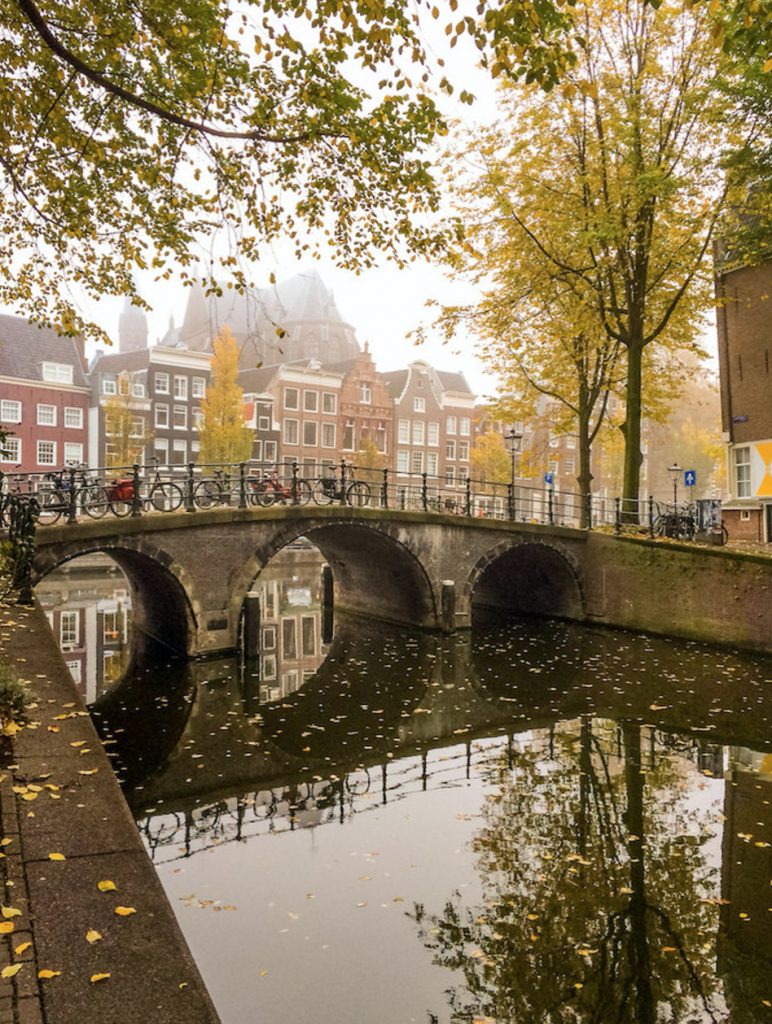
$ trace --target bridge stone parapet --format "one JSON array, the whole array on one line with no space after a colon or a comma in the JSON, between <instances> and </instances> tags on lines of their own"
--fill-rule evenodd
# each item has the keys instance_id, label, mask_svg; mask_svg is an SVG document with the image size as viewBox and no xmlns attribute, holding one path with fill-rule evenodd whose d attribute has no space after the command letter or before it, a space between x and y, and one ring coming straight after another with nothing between
<instances>
[{"instance_id":1,"label":"bridge stone parapet","mask_svg":"<svg viewBox=\"0 0 772 1024\"><path fill-rule=\"evenodd\" d=\"M271 557L292 541L304 536L317 546L333 571L335 609L409 626L450 633L469 628L478 609L540 614L743 646L764 651L772 651L772 558L689 545L614 536L568 528L430 513L345 507L275 506L264 509L219 508L191 513L158 513L136 518L112 518L39 528L34 569L38 578L72 558L98 550L112 556L124 570L135 593L138 634L154 636L176 652L199 656L238 649L244 598Z\"/></svg>"}]
</instances>

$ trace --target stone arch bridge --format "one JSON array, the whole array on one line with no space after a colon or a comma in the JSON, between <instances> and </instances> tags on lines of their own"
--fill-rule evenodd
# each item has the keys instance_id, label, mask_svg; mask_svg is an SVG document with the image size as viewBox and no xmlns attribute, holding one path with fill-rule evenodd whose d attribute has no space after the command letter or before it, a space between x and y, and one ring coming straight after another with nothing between
<instances>
[{"instance_id":1,"label":"stone arch bridge","mask_svg":"<svg viewBox=\"0 0 772 1024\"><path fill-rule=\"evenodd\" d=\"M414 627L450 633L470 628L475 609L539 614L732 644L759 650L772 650L772 558L560 527L429 513L342 507L276 506L266 509L214 509L193 514L180 512L41 527L38 531L34 570L36 580L75 557L92 552L108 553L123 569L135 594L135 624L181 654L198 657L238 649L244 598L271 557L293 540L304 536L317 546L333 571L335 609Z\"/></svg>"}]
</instances>

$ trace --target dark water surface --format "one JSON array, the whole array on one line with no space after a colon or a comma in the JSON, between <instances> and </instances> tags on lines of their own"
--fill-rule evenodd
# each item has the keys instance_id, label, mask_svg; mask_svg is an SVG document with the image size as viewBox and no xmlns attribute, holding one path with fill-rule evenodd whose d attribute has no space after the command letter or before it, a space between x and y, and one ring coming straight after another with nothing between
<instances>
[{"instance_id":1,"label":"dark water surface","mask_svg":"<svg viewBox=\"0 0 772 1024\"><path fill-rule=\"evenodd\" d=\"M467 640L449 640L338 622L331 643L323 643L318 556L296 551L261 575L262 657L246 667L231 660L174 665L160 653L100 692L91 708L121 777L140 829L224 1024L293 1020L305 1024L464 1024L756 1022L772 1020L772 661L688 643L536 620L480 627Z\"/></svg>"}]
</instances>

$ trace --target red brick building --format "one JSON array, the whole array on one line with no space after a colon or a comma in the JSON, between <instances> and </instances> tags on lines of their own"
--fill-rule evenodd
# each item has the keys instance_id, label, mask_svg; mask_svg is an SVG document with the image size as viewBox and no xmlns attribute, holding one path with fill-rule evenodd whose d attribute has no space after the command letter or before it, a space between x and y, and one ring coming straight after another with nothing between
<instances>
[{"instance_id":1,"label":"red brick building","mask_svg":"<svg viewBox=\"0 0 772 1024\"><path fill-rule=\"evenodd\" d=\"M727 486L731 498L723 505L723 516L731 538L772 542L772 386L770 350L772 346L772 298L772 260L755 267L719 265L716 283L718 303L717 318L723 439L728 443Z\"/></svg>"},{"instance_id":2,"label":"red brick building","mask_svg":"<svg viewBox=\"0 0 772 1024\"><path fill-rule=\"evenodd\" d=\"M0 456L0 470L9 473L18 467L21 472L45 472L86 461L88 457L88 413L90 389L85 376L82 339L62 337L50 328L41 328L19 317L0 314L0 424L10 435Z\"/></svg>"}]
</instances>

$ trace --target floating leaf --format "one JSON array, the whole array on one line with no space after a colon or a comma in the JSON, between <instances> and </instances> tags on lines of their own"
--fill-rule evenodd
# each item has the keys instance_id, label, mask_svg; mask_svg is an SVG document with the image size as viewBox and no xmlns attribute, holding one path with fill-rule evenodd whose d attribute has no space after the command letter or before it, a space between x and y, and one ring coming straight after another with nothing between
<instances>
[{"instance_id":1,"label":"floating leaf","mask_svg":"<svg viewBox=\"0 0 772 1024\"><path fill-rule=\"evenodd\" d=\"M90 977L90 981L92 984L109 978L111 977L110 971L106 973L99 973L95 974Z\"/></svg>"},{"instance_id":2,"label":"floating leaf","mask_svg":"<svg viewBox=\"0 0 772 1024\"><path fill-rule=\"evenodd\" d=\"M103 892L111 891L116 889L115 883L109 880L104 880L97 883L98 889Z\"/></svg>"}]
</instances>

